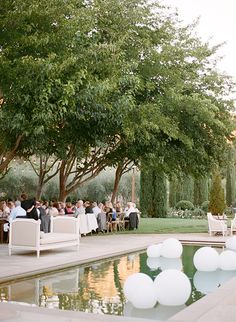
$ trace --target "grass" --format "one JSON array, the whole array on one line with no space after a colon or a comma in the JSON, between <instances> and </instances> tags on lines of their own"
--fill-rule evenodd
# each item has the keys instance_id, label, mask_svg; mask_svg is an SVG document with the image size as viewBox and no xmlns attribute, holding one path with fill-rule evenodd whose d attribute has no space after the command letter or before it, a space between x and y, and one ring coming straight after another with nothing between
<instances>
[{"instance_id":1,"label":"grass","mask_svg":"<svg viewBox=\"0 0 236 322\"><path fill-rule=\"evenodd\" d=\"M164 218L141 218L138 230L128 231L122 231L119 233L132 233L136 234L153 233L191 233L208 232L208 226L207 219L196 219Z\"/></svg>"}]
</instances>

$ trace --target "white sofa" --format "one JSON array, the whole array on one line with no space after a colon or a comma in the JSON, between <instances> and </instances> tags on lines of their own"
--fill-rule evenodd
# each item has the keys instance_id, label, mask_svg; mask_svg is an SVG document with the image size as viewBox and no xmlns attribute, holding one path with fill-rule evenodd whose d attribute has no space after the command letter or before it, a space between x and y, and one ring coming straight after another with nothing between
<instances>
[{"instance_id":1,"label":"white sofa","mask_svg":"<svg viewBox=\"0 0 236 322\"><path fill-rule=\"evenodd\" d=\"M73 246L79 246L80 237L79 228L79 222L77 218L64 216L60 216L56 217L51 217L51 233L44 233L40 231L40 220L36 221L33 219L17 219L13 220L10 224L9 239L9 254L10 256L13 250L36 250L38 258L41 250L46 250L64 247Z\"/></svg>"}]
</instances>

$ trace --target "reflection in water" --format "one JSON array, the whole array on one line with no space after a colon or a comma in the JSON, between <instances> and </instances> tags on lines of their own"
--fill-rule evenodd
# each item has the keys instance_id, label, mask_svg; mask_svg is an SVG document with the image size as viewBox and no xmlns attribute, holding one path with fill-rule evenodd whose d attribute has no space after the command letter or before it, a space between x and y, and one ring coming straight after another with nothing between
<instances>
[{"instance_id":1,"label":"reflection in water","mask_svg":"<svg viewBox=\"0 0 236 322\"><path fill-rule=\"evenodd\" d=\"M211 293L217 289L219 287L220 283L219 275L219 271L217 270L218 271L209 272L201 271L197 271L194 276L193 281L195 288L203 294L206 294Z\"/></svg>"},{"instance_id":2,"label":"reflection in water","mask_svg":"<svg viewBox=\"0 0 236 322\"><path fill-rule=\"evenodd\" d=\"M186 305L176 306L165 306L158 304L153 308L144 310L140 309L134 307L131 302L126 302L124 308L124 316L138 318L143 318L157 320L165 320L176 314L185 308L186 308Z\"/></svg>"},{"instance_id":3,"label":"reflection in water","mask_svg":"<svg viewBox=\"0 0 236 322\"><path fill-rule=\"evenodd\" d=\"M160 257L160 269L163 271L169 269L174 269L182 271L183 267L182 260L181 258L168 258Z\"/></svg>"},{"instance_id":4,"label":"reflection in water","mask_svg":"<svg viewBox=\"0 0 236 322\"><path fill-rule=\"evenodd\" d=\"M166 319L185 307L168 307L157 305L152 309L148 310L142 310L134 308L131 304L127 303L123 293L123 285L128 276L138 272L148 274L153 280L160 271L169 268L175 268L183 270L190 279L193 291L190 298L186 304L189 305L197 300L227 280L236 275L236 272L225 272L219 271L217 276L201 276L194 268L192 259L193 255L197 248L193 246L184 247L182 259L174 260L159 258L151 260L147 258L146 252L142 254L135 254L123 256L119 259L114 259L110 261L99 262L86 267L78 267L46 275L42 275L35 278L16 282L8 285L0 285L0 301L14 301L27 303L49 308L57 308L65 310L81 311L95 313L121 315L158 319Z\"/></svg>"}]
</instances>

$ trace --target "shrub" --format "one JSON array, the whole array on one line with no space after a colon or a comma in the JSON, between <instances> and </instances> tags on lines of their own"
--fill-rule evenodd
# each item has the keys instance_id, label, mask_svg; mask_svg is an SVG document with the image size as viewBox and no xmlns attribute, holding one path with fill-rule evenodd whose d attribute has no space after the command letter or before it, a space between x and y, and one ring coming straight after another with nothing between
<instances>
[{"instance_id":1,"label":"shrub","mask_svg":"<svg viewBox=\"0 0 236 322\"><path fill-rule=\"evenodd\" d=\"M175 207L176 209L187 210L185 209L189 210L193 210L194 209L194 205L189 201L185 200L182 200L178 202Z\"/></svg>"},{"instance_id":2,"label":"shrub","mask_svg":"<svg viewBox=\"0 0 236 322\"><path fill-rule=\"evenodd\" d=\"M208 211L209 201L204 201L201 206L201 210L203 210L206 214Z\"/></svg>"},{"instance_id":3,"label":"shrub","mask_svg":"<svg viewBox=\"0 0 236 322\"><path fill-rule=\"evenodd\" d=\"M200 208L195 208L192 213L192 218L196 218L201 219L206 217L206 213Z\"/></svg>"}]
</instances>

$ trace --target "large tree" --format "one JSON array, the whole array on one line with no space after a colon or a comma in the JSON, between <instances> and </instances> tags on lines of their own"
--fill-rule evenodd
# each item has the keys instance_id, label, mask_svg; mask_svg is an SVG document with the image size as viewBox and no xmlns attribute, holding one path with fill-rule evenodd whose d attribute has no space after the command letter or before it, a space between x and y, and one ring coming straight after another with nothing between
<instances>
[{"instance_id":1,"label":"large tree","mask_svg":"<svg viewBox=\"0 0 236 322\"><path fill-rule=\"evenodd\" d=\"M182 169L186 171L202 172L210 169L213 163L219 160L231 131L229 112L231 105L225 98L231 84L229 79L216 73L213 59L217 48L211 48L192 35L193 26L184 27L180 26L175 16L156 3L152 6L141 0L103 1L23 0L3 0L0 9L0 27L3 31L0 36L0 72L3 76L0 81L3 100L0 111L0 118L3 123L3 145L7 145L7 151L16 150L23 155L46 152L54 155L61 160L60 178L61 195L63 199L86 179L94 177L107 165L118 165L125 160L138 163L141 159L154 164L158 163L158 167L164 172ZM22 138L18 147L14 149L18 137ZM89 173L83 170L88 166Z\"/></svg>"}]
</instances>

